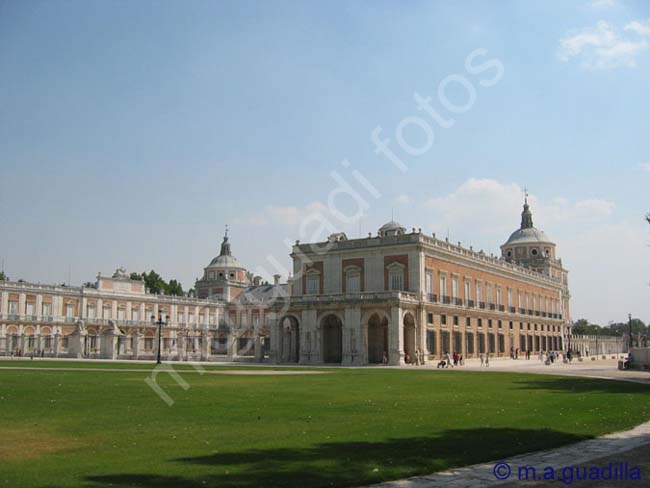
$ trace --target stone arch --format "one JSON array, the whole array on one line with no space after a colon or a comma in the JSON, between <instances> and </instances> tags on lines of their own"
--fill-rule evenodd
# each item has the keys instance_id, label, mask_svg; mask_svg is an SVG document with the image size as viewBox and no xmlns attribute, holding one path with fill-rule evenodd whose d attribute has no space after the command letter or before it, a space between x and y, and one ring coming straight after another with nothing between
<instances>
[{"instance_id":1,"label":"stone arch","mask_svg":"<svg viewBox=\"0 0 650 488\"><path fill-rule=\"evenodd\" d=\"M41 327L41 335L51 335L52 333L51 328L46 326L42 326L44 327Z\"/></svg>"},{"instance_id":2,"label":"stone arch","mask_svg":"<svg viewBox=\"0 0 650 488\"><path fill-rule=\"evenodd\" d=\"M24 332L25 335L33 335L35 334L35 330L34 327L30 326L26 326L28 327L25 327Z\"/></svg>"},{"instance_id":3,"label":"stone arch","mask_svg":"<svg viewBox=\"0 0 650 488\"><path fill-rule=\"evenodd\" d=\"M414 362L416 347L416 328L414 316L409 311L403 315L403 345L405 362L410 363Z\"/></svg>"},{"instance_id":4,"label":"stone arch","mask_svg":"<svg viewBox=\"0 0 650 488\"><path fill-rule=\"evenodd\" d=\"M381 316L377 313L373 313L368 320L368 339L367 343L368 347L368 362L371 364L379 364L383 363L384 357L388 355L388 320L386 316Z\"/></svg>"},{"instance_id":5,"label":"stone arch","mask_svg":"<svg viewBox=\"0 0 650 488\"><path fill-rule=\"evenodd\" d=\"M298 363L300 359L300 324L298 318L292 315L285 315L280 321L279 347L280 359L282 363Z\"/></svg>"},{"instance_id":6,"label":"stone arch","mask_svg":"<svg viewBox=\"0 0 650 488\"><path fill-rule=\"evenodd\" d=\"M341 319L335 313L331 313L324 316L321 321L322 343L322 357L324 363L342 363L342 340L343 324Z\"/></svg>"},{"instance_id":7,"label":"stone arch","mask_svg":"<svg viewBox=\"0 0 650 488\"><path fill-rule=\"evenodd\" d=\"M7 329L7 334L18 334L18 328L15 326L9 326Z\"/></svg>"}]
</instances>

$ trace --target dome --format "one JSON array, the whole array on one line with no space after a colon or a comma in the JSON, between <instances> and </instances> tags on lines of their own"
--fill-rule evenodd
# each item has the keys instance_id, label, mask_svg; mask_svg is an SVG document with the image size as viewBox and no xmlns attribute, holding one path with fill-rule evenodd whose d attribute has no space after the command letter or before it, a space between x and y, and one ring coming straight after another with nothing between
<instances>
[{"instance_id":1,"label":"dome","mask_svg":"<svg viewBox=\"0 0 650 488\"><path fill-rule=\"evenodd\" d=\"M533 227L529 228L519 229L512 233L505 245L505 246L521 244L539 244L537 243L549 244L553 243L544 232Z\"/></svg>"},{"instance_id":2,"label":"dome","mask_svg":"<svg viewBox=\"0 0 650 488\"><path fill-rule=\"evenodd\" d=\"M395 235L400 235L406 233L406 229L402 225L392 220L385 224L380 228L378 232L381 237Z\"/></svg>"},{"instance_id":3,"label":"dome","mask_svg":"<svg viewBox=\"0 0 650 488\"><path fill-rule=\"evenodd\" d=\"M231 269L235 268L244 269L240 262L239 262L237 258L228 255L224 256L223 255L219 255L212 260L207 268L226 268Z\"/></svg>"},{"instance_id":4,"label":"dome","mask_svg":"<svg viewBox=\"0 0 650 488\"><path fill-rule=\"evenodd\" d=\"M544 232L534 227L533 223L532 214L526 198L522 215L521 225L519 229L512 233L508 240L502 247L524 244L553 244L553 243Z\"/></svg>"},{"instance_id":5,"label":"dome","mask_svg":"<svg viewBox=\"0 0 650 488\"><path fill-rule=\"evenodd\" d=\"M219 256L215 257L209 264L208 268L213 269L245 269L237 259L231 253L230 245L229 240L227 234L226 234L221 245L221 250Z\"/></svg>"}]
</instances>

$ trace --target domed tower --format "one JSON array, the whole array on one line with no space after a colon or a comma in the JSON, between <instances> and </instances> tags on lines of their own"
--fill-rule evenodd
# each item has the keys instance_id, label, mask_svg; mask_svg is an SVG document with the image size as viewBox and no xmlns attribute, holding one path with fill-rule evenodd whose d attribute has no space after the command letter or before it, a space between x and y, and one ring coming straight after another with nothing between
<instances>
[{"instance_id":1,"label":"domed tower","mask_svg":"<svg viewBox=\"0 0 650 488\"><path fill-rule=\"evenodd\" d=\"M511 234L507 242L501 246L502 256L506 261L525 267L550 277L554 279L561 284L562 290L561 306L564 320L569 322L570 312L569 303L570 295L568 287L568 271L563 267L562 260L556 257L556 244L542 231L534 227L532 212L528 203L528 194L526 193L520 228Z\"/></svg>"},{"instance_id":2,"label":"domed tower","mask_svg":"<svg viewBox=\"0 0 650 488\"><path fill-rule=\"evenodd\" d=\"M221 244L220 254L212 260L208 266L204 268L204 273L202 278L196 281L195 289L199 298L217 297L228 301L234 299L244 289L251 285L251 279L248 272L232 254L227 229Z\"/></svg>"},{"instance_id":3,"label":"domed tower","mask_svg":"<svg viewBox=\"0 0 650 488\"><path fill-rule=\"evenodd\" d=\"M507 242L501 246L502 254L506 261L518 264L542 273L550 275L549 264L556 260L556 244L542 231L534 227L532 213L526 196L523 209L520 228L511 234Z\"/></svg>"}]
</instances>

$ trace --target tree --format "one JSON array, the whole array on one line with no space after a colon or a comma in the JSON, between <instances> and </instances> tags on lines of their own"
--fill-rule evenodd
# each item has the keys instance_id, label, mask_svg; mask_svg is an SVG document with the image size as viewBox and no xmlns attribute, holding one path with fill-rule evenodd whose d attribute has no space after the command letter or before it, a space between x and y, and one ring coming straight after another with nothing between
<instances>
[{"instance_id":1,"label":"tree","mask_svg":"<svg viewBox=\"0 0 650 488\"><path fill-rule=\"evenodd\" d=\"M133 272L130 275L130 279L133 280L138 281L142 281L143 279L143 275Z\"/></svg>"},{"instance_id":2,"label":"tree","mask_svg":"<svg viewBox=\"0 0 650 488\"><path fill-rule=\"evenodd\" d=\"M183 296L184 294L182 287L182 286L178 281L174 279L175 280L170 280L166 288L165 293L166 295L179 296Z\"/></svg>"},{"instance_id":3,"label":"tree","mask_svg":"<svg viewBox=\"0 0 650 488\"><path fill-rule=\"evenodd\" d=\"M166 282L162 279L160 275L153 270L148 273L142 273L142 277L145 283L146 288L148 289L150 293L157 294L164 293L167 286Z\"/></svg>"},{"instance_id":4,"label":"tree","mask_svg":"<svg viewBox=\"0 0 650 488\"><path fill-rule=\"evenodd\" d=\"M9 281L9 279L6 275L4 271L0 271L0 281Z\"/></svg>"}]
</instances>

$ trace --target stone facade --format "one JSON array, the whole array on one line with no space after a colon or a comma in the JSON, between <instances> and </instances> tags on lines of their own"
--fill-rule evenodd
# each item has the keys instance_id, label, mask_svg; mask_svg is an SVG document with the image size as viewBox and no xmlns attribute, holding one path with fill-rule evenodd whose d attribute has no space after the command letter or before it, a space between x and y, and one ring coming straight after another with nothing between
<instances>
[{"instance_id":1,"label":"stone facade","mask_svg":"<svg viewBox=\"0 0 650 488\"><path fill-rule=\"evenodd\" d=\"M141 281L130 280L124 270L119 270L110 278L99 276L94 287L47 286L20 282L0 282L0 354L42 355L52 357L127 359L154 359L158 348L158 327L153 321L163 320L160 340L162 357L169 360L248 361L279 363L359 365L381 363L400 365L417 359L428 361L456 352L467 358L489 353L495 357L562 349L569 319L568 275L555 255L555 243L543 242L553 248L545 261L534 260L534 267L514 260L507 253L523 245L509 240L499 258L428 236L415 229L410 232L396 222L389 222L367 238L349 239L342 233L333 234L325 243L296 244L292 251L293 275L286 283L261 284L261 278L252 276L232 255L227 234L218 255L206 268L196 284L198 298L155 295L148 293ZM522 230L532 228L532 216L526 203L522 220Z\"/></svg>"}]
</instances>

